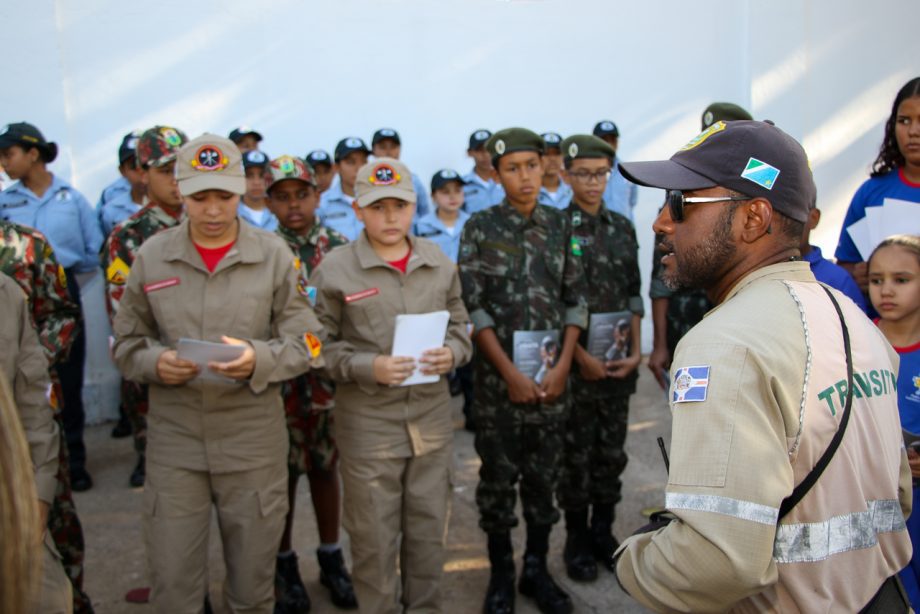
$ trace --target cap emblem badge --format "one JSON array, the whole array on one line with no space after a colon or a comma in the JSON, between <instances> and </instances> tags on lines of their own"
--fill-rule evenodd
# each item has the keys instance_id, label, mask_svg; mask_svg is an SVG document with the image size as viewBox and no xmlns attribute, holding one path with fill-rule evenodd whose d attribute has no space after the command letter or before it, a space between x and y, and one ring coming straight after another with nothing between
<instances>
[{"instance_id":1,"label":"cap emblem badge","mask_svg":"<svg viewBox=\"0 0 920 614\"><path fill-rule=\"evenodd\" d=\"M504 140L499 139L494 146L495 152L499 155L503 155L506 150L506 145Z\"/></svg>"},{"instance_id":2,"label":"cap emblem badge","mask_svg":"<svg viewBox=\"0 0 920 614\"><path fill-rule=\"evenodd\" d=\"M175 129L167 127L160 130L160 134L163 139L170 147L175 148L179 147L182 143L182 138Z\"/></svg>"},{"instance_id":3,"label":"cap emblem badge","mask_svg":"<svg viewBox=\"0 0 920 614\"><path fill-rule=\"evenodd\" d=\"M370 183L375 186L386 186L395 184L401 180L401 176L395 171L393 167L387 164L382 164L375 167L369 180Z\"/></svg>"},{"instance_id":4,"label":"cap emblem badge","mask_svg":"<svg viewBox=\"0 0 920 614\"><path fill-rule=\"evenodd\" d=\"M225 168L229 161L220 150L215 145L206 144L199 148L194 158L191 162L191 166L199 171L219 171Z\"/></svg>"},{"instance_id":5,"label":"cap emblem badge","mask_svg":"<svg viewBox=\"0 0 920 614\"><path fill-rule=\"evenodd\" d=\"M574 158L577 156L579 149L577 144L575 143L571 143L568 149L568 154L570 158Z\"/></svg>"},{"instance_id":6,"label":"cap emblem badge","mask_svg":"<svg viewBox=\"0 0 920 614\"><path fill-rule=\"evenodd\" d=\"M726 123L723 121L718 121L710 126L688 142L680 151L686 151L695 148L704 142L713 135L726 129Z\"/></svg>"}]
</instances>

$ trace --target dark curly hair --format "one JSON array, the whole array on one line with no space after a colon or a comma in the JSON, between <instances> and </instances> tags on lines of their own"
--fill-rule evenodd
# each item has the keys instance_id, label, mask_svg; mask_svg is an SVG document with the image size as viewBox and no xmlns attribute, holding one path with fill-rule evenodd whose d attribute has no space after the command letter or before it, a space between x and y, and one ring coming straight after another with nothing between
<instances>
[{"instance_id":1,"label":"dark curly hair","mask_svg":"<svg viewBox=\"0 0 920 614\"><path fill-rule=\"evenodd\" d=\"M905 165L905 159L898 147L895 134L896 119L899 106L904 100L916 96L920 96L920 76L907 82L899 91L894 101L891 113L885 125L885 135L878 155L872 166L871 177L878 177Z\"/></svg>"}]
</instances>

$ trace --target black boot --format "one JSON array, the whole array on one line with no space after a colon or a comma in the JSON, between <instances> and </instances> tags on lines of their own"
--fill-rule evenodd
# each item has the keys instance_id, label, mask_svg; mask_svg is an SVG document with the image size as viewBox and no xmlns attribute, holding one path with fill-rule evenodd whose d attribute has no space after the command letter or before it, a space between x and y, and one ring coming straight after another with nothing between
<instances>
[{"instance_id":1,"label":"black boot","mask_svg":"<svg viewBox=\"0 0 920 614\"><path fill-rule=\"evenodd\" d=\"M570 598L555 582L549 573L546 564L546 560L548 548L549 526L527 526L527 545L524 558L524 565L519 585L519 589L522 594L534 599L540 612L544 614L570 614L574 608Z\"/></svg>"},{"instance_id":2,"label":"black boot","mask_svg":"<svg viewBox=\"0 0 920 614\"><path fill-rule=\"evenodd\" d=\"M488 548L491 567L491 574L483 609L483 614L510 614L514 613L515 592L514 588L515 572L510 532L504 532L488 533Z\"/></svg>"},{"instance_id":3,"label":"black boot","mask_svg":"<svg viewBox=\"0 0 920 614\"><path fill-rule=\"evenodd\" d=\"M119 406L119 418L115 425L111 431L111 438L124 438L130 436L132 433L132 426L122 406Z\"/></svg>"},{"instance_id":4,"label":"black boot","mask_svg":"<svg viewBox=\"0 0 920 614\"><path fill-rule=\"evenodd\" d=\"M619 541L612 535L612 527L614 519L614 503L601 503L592 505L591 532L591 539L593 547L593 552L595 559L611 571L615 571L614 554L619 546Z\"/></svg>"},{"instance_id":5,"label":"black boot","mask_svg":"<svg viewBox=\"0 0 920 614\"><path fill-rule=\"evenodd\" d=\"M568 576L573 580L580 582L589 582L597 579L598 571L588 530L587 517L588 513L586 508L575 511L566 511L565 514L567 534L563 556Z\"/></svg>"},{"instance_id":6,"label":"black boot","mask_svg":"<svg viewBox=\"0 0 920 614\"><path fill-rule=\"evenodd\" d=\"M276 602L274 610L275 614L305 614L310 611L311 603L299 572L297 555L293 552L285 557L279 555L276 559L275 586L275 594Z\"/></svg>"},{"instance_id":7,"label":"black boot","mask_svg":"<svg viewBox=\"0 0 920 614\"><path fill-rule=\"evenodd\" d=\"M329 552L317 549L316 553L320 569L320 583L329 589L332 602L339 608L348 609L357 609L357 602L351 578L346 568L341 549Z\"/></svg>"},{"instance_id":8,"label":"black boot","mask_svg":"<svg viewBox=\"0 0 920 614\"><path fill-rule=\"evenodd\" d=\"M145 454L139 454L136 465L129 478L129 482L132 487L140 487L144 485L145 481Z\"/></svg>"}]
</instances>

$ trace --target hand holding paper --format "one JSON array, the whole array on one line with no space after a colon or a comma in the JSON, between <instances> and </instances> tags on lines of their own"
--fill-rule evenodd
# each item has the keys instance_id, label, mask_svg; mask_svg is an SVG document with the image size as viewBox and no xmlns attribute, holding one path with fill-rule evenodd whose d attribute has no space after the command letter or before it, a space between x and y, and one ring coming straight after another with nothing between
<instances>
[{"instance_id":1,"label":"hand holding paper","mask_svg":"<svg viewBox=\"0 0 920 614\"><path fill-rule=\"evenodd\" d=\"M393 357L407 357L412 361L410 375L398 382L389 384L404 386L437 382L441 374L446 373L450 367L443 370L446 363L444 352L444 344L450 315L447 310L421 314L404 314L396 316L392 353ZM408 362L403 367L408 368Z\"/></svg>"}]
</instances>

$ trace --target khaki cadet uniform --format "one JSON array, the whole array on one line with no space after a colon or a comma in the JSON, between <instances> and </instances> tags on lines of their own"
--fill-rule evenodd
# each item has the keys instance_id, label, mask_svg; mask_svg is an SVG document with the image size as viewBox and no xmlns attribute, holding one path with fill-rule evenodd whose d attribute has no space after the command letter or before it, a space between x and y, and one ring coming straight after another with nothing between
<instances>
[{"instance_id":1,"label":"khaki cadet uniform","mask_svg":"<svg viewBox=\"0 0 920 614\"><path fill-rule=\"evenodd\" d=\"M47 398L50 387L47 361L32 323L25 296L19 286L8 276L0 274L0 310L5 315L0 320L0 340L5 350L0 356L3 377L10 385L28 445L35 476L36 489L39 500L50 506L53 502L57 488L58 458L60 443L60 432ZM35 612L43 614L74 611L71 584L65 572L50 533L46 529L44 533L39 594Z\"/></svg>"},{"instance_id":2,"label":"khaki cadet uniform","mask_svg":"<svg viewBox=\"0 0 920 614\"><path fill-rule=\"evenodd\" d=\"M287 436L280 392L280 383L323 363L318 351L321 328L312 311L297 291L297 272L293 255L281 239L239 222L236 242L210 274L191 240L188 219L175 228L166 230L147 240L137 254L114 322L116 363L126 378L150 385L150 407L148 417L147 484L144 495L144 531L152 582L151 599L157 613L199 612L203 601L212 503L216 507L227 571L224 594L232 612L272 612L274 562L287 508ZM179 386L163 386L156 372L157 358L183 338L219 342L222 335L244 339L255 349L255 368L248 382L221 384L196 379ZM188 143L179 153L177 168L180 189L185 194L214 187L242 194L245 189L239 151L231 142L213 135L205 135ZM223 162L223 172L200 167Z\"/></svg>"},{"instance_id":3,"label":"khaki cadet uniform","mask_svg":"<svg viewBox=\"0 0 920 614\"><path fill-rule=\"evenodd\" d=\"M354 584L361 612L443 612L440 590L450 491L451 440L453 436L448 385L444 377L433 383L391 388L377 383L373 370L374 357L391 354L396 315L448 310L451 315L444 344L452 350L455 368L469 360L472 349L466 329L468 319L455 266L434 243L409 236L412 252L404 275L378 257L363 230L357 240L329 252L315 271L310 283L318 288L317 312L330 338L324 350L328 374L336 384L336 439L339 447L344 488L344 525L351 538ZM370 190L368 179L379 165L390 165L401 176L397 198L414 202L410 172L398 161L382 157L358 171L358 204L363 193Z\"/></svg>"}]
</instances>

